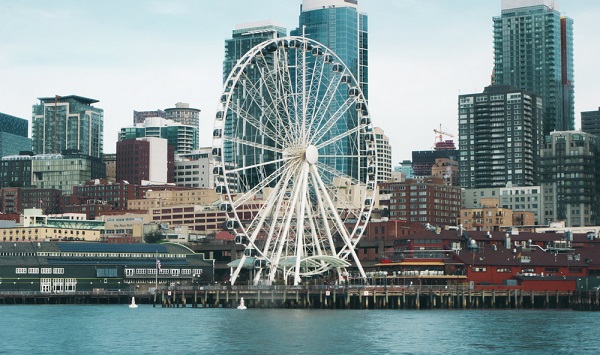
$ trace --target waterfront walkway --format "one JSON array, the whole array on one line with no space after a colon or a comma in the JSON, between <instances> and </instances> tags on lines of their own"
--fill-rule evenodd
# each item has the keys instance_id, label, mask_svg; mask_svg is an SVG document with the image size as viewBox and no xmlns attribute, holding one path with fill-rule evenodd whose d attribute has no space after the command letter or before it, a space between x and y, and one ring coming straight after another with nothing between
<instances>
[{"instance_id":1,"label":"waterfront walkway","mask_svg":"<svg viewBox=\"0 0 600 355\"><path fill-rule=\"evenodd\" d=\"M128 304L134 295L138 304L151 304L157 307L214 307L235 308L243 297L248 308L305 308L328 309L566 309L600 311L600 291L569 292L553 291L528 291L516 288L506 289L479 290L466 287L448 287L358 286L341 287L325 286L206 286L171 289L160 289L156 292L114 291L80 291L65 293L47 293L27 291L4 291L0 293L0 304Z\"/></svg>"}]
</instances>

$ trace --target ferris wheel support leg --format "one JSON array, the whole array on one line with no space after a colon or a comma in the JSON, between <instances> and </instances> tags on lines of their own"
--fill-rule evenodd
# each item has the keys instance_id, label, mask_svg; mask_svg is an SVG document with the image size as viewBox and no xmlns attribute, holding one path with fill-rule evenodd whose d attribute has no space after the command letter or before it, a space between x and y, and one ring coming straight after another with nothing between
<instances>
[{"instance_id":1,"label":"ferris wheel support leg","mask_svg":"<svg viewBox=\"0 0 600 355\"><path fill-rule=\"evenodd\" d=\"M305 209L306 201L306 193L302 193L300 204L299 217L297 222L298 228L297 233L296 258L296 262L294 284L297 285L300 283L300 269L302 256L304 255L303 251L304 245L303 246L304 230ZM302 179L301 188L302 189L298 190L303 192L307 190L307 177L309 168L308 163L304 163L302 170Z\"/></svg>"},{"instance_id":2,"label":"ferris wheel support leg","mask_svg":"<svg viewBox=\"0 0 600 355\"><path fill-rule=\"evenodd\" d=\"M239 275L240 271L244 264L246 259L246 255L244 254L241 259L240 262L233 273L233 274L230 281L231 285L234 285L236 280Z\"/></svg>"},{"instance_id":3,"label":"ferris wheel support leg","mask_svg":"<svg viewBox=\"0 0 600 355\"><path fill-rule=\"evenodd\" d=\"M354 247L347 234L344 224L341 220L339 215L335 213L335 220L339 227L340 233L346 245L349 249L349 251L352 255L358 269L363 279L367 279L366 275L359 260ZM320 185L322 190L326 191L324 184L317 170L316 166L313 165L312 168L316 178ZM323 194L328 204L332 210L335 210L335 206L331 200L330 196L327 194Z\"/></svg>"}]
</instances>

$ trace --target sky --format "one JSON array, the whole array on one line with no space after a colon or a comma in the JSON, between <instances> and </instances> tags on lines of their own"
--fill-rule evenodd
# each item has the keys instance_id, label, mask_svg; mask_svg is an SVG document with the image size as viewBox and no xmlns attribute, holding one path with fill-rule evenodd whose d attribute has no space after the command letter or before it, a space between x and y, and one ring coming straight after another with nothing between
<instances>
[{"instance_id":1,"label":"sky","mask_svg":"<svg viewBox=\"0 0 600 355\"><path fill-rule=\"evenodd\" d=\"M39 97L77 95L100 100L94 106L104 109L104 153L115 153L119 128L132 125L132 112L170 108L180 101L200 110L200 146L210 146L213 121L222 89L222 64L224 56L224 42L238 24L268 20L273 20L290 30L297 27L301 0L206 0L124 1L36 0L22 1L0 0L0 112L31 120L31 109ZM457 95L481 92L489 84L493 66L493 17L500 15L501 0L359 0L359 11L367 13L369 18L369 109L373 124L382 128L391 141L393 165L410 158L412 150L430 150L437 138L433 130L439 127L457 137ZM580 128L580 112L597 110L600 106L600 0L559 0L560 11L574 20L575 102L576 128Z\"/></svg>"}]
</instances>

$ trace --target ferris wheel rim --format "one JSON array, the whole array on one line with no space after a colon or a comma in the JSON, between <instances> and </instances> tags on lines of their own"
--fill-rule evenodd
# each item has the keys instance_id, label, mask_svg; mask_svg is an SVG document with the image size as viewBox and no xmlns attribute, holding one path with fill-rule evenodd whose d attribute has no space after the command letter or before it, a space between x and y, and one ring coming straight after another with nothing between
<instances>
[{"instance_id":1,"label":"ferris wheel rim","mask_svg":"<svg viewBox=\"0 0 600 355\"><path fill-rule=\"evenodd\" d=\"M263 149L282 156L276 160L259 162L251 165L231 168L224 163L219 166L225 193L221 195L228 223L232 223L236 235L241 234L246 238L247 248L252 247L258 250L258 256L277 266L281 256L266 255L258 247L257 239L266 223L269 228L267 240L285 237L291 227L298 237L297 243L301 244L305 233L310 234L325 233L331 245L336 233L346 242L343 254L309 256L302 258L298 256L284 256L288 258L296 257L298 271L302 260L331 260L335 258L345 261L362 235L366 223L361 223L360 218L364 216L370 217L374 204L375 178L360 181L331 166L327 166L324 161L342 157L340 155L319 153L328 149L335 152L340 141L349 136L361 134L365 126L373 130L370 121L365 125L358 124L348 131L328 137L329 131L360 103L368 118L368 108L358 83L348 68L334 52L314 40L296 36L282 38L267 40L248 51L233 68L224 84L213 135L213 147L220 149L221 155L227 149L226 144L237 144L253 149ZM265 51L279 52L281 46L287 47L294 41L300 41L302 46L317 48L324 54L334 58L330 64L341 64L343 74L326 83L322 76L327 64L323 61L323 68L314 68L312 73L319 72L321 76L313 83L314 77L309 78L317 93L324 92L330 101L317 103L316 94L308 98L304 90L301 95L290 99L294 106L296 122L302 119L303 125L291 126L292 133L284 134L274 129L275 123L283 125L290 122L289 105L281 111L282 94L290 94L285 87L277 87L276 75L286 76L290 82L290 68L284 68L281 73L267 72L261 82L254 83L246 80L248 68L266 57ZM366 189L364 202L355 214L356 222L351 231L346 231L345 220L339 218L337 207L328 196L337 192L330 186L336 179L350 181ZM283 164L246 193L231 191L232 184L228 183L229 174L236 178L238 173L254 169L263 169L279 163ZM220 112L222 122L227 120L228 114L234 114L252 129L259 131L269 140L274 142L275 146L226 135L225 123L218 124ZM269 189L271 193L257 212L257 216L245 225L241 206ZM328 120L323 121L340 86L343 76L350 77L348 91L355 94L343 101ZM245 105L231 99L237 91L245 90L251 96L258 92L258 85L263 85L271 101L265 100L259 102L258 96L251 97L252 103ZM295 227L290 216L283 216L279 209L285 205L298 205L291 211L297 215L296 224L303 224L302 228ZM260 103L263 114L270 120L266 125L263 120L252 116L250 110ZM266 222L266 215L274 215L276 222ZM294 78L306 75L306 72L297 71ZM330 223L320 223L321 220L334 220ZM308 110L315 114L306 118ZM266 65L261 70L267 71L270 67ZM301 115L296 114L300 104ZM282 86L294 84L286 81ZM301 140L292 139L301 135ZM371 201L367 206L367 201L370 195ZM319 176L320 172L328 177ZM376 162L376 155L371 160ZM322 253L321 249L313 252ZM295 186L291 191L289 185ZM315 203L319 206L311 207Z\"/></svg>"}]
</instances>

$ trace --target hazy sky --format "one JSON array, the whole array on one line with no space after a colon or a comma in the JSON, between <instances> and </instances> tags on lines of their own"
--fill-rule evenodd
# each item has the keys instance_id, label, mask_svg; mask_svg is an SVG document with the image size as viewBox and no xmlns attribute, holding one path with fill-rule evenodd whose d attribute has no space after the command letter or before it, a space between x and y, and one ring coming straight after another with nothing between
<instances>
[{"instance_id":1,"label":"hazy sky","mask_svg":"<svg viewBox=\"0 0 600 355\"><path fill-rule=\"evenodd\" d=\"M73 94L100 100L96 105L105 111L104 153L115 153L118 129L132 124L132 111L163 109L184 101L201 110L200 145L209 146L214 116L221 90L224 43L237 24L272 19L290 30L297 26L301 0L211 0L136 1L110 0L95 1L67 0L36 0L24 1L0 0L0 112L30 119L32 105L38 103L37 98ZM360 11L369 14L369 108L374 125L382 127L391 140L394 166L403 159L411 159L411 150L429 150L434 142L433 129L440 125L457 136L457 95L480 92L489 84L493 65L492 17L500 14L500 0L359 0ZM561 12L574 19L576 128L580 127L580 111L598 110L600 102L600 0L559 0Z\"/></svg>"}]
</instances>

